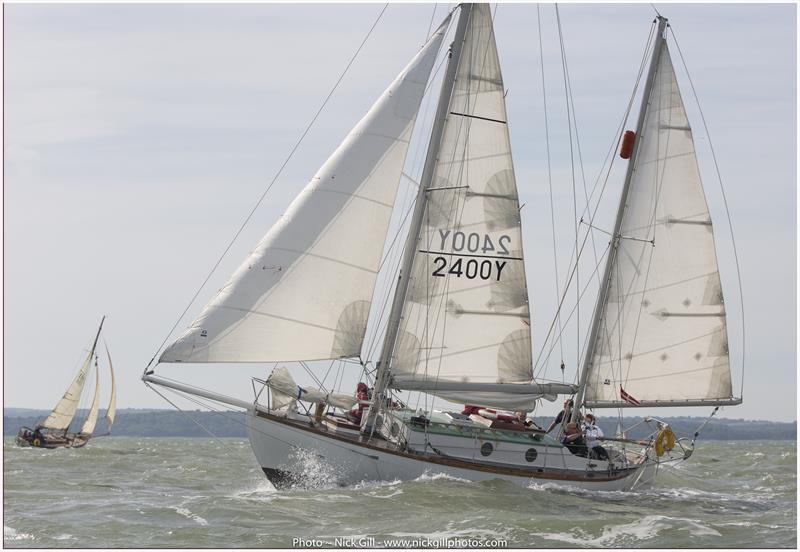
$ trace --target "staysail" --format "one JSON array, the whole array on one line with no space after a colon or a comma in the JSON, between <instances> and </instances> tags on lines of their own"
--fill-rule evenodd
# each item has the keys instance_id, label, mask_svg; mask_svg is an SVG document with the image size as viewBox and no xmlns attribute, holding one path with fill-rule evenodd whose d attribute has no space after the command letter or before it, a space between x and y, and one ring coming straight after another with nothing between
<instances>
[{"instance_id":1,"label":"staysail","mask_svg":"<svg viewBox=\"0 0 800 552\"><path fill-rule=\"evenodd\" d=\"M427 83L449 21L449 16L417 55L384 92L288 208L283 215L184 334L165 350L158 362L252 362L309 360L352 357L360 354L383 247L413 127Z\"/></svg>"},{"instance_id":2,"label":"staysail","mask_svg":"<svg viewBox=\"0 0 800 552\"><path fill-rule=\"evenodd\" d=\"M96 425L99 409L100 385L99 367L96 359L95 361L96 383L93 398L88 415L81 427L80 434L89 435L93 433Z\"/></svg>"},{"instance_id":3,"label":"staysail","mask_svg":"<svg viewBox=\"0 0 800 552\"><path fill-rule=\"evenodd\" d=\"M418 234L410 237L416 245L391 362L392 386L403 390L420 389L453 401L516 408L531 407L544 391L532 381L530 313L524 263L519 203L506 117L505 95L489 5L476 3L461 17L469 17L435 164L426 193L425 210Z\"/></svg>"},{"instance_id":4,"label":"staysail","mask_svg":"<svg viewBox=\"0 0 800 552\"><path fill-rule=\"evenodd\" d=\"M103 316L94 341L90 351L75 377L62 398L50 414L39 427L57 430L67 429L72 421L78 407L79 401L84 388L88 371L91 365L92 360L105 317Z\"/></svg>"},{"instance_id":5,"label":"staysail","mask_svg":"<svg viewBox=\"0 0 800 552\"><path fill-rule=\"evenodd\" d=\"M107 431L110 431L114 421L116 410L116 395L115 376L109 350L106 345L106 351L108 359L111 378L111 394L106 413Z\"/></svg>"},{"instance_id":6,"label":"staysail","mask_svg":"<svg viewBox=\"0 0 800 552\"><path fill-rule=\"evenodd\" d=\"M715 249L713 228L700 177L692 134L665 38L658 36L661 48L641 132L636 141L636 155L627 196L622 202L621 222L616 240L617 253L611 257L605 302L599 306L595 344L588 359L585 395L587 407L649 405L735 404L732 393L725 310Z\"/></svg>"}]
</instances>

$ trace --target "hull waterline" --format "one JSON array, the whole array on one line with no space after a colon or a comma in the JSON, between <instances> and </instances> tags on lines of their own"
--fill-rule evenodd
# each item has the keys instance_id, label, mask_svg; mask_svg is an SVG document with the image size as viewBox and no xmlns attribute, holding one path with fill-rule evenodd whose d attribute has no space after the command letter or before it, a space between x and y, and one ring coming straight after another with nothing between
<instances>
[{"instance_id":1,"label":"hull waterline","mask_svg":"<svg viewBox=\"0 0 800 552\"><path fill-rule=\"evenodd\" d=\"M247 417L248 436L255 455L265 474L277 488L304 486L352 485L367 481L412 480L424 475L444 474L448 476L474 481L501 479L523 486L547 484L591 490L614 491L627 490L650 481L655 476L656 464L646 464L610 473L606 471L586 472L579 474L555 470L542 470L536 473L519 468L446 458L439 458L401 452L381 445L358 442L355 438L344 439L327 435L308 426L260 412L256 414L251 411Z\"/></svg>"}]
</instances>

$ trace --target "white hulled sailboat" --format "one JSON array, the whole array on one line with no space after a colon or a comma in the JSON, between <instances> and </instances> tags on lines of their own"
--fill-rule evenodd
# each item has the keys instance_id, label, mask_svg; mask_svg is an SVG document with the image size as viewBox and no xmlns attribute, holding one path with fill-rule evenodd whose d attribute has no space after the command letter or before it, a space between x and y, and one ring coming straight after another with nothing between
<instances>
[{"instance_id":1,"label":"white hulled sailboat","mask_svg":"<svg viewBox=\"0 0 800 552\"><path fill-rule=\"evenodd\" d=\"M433 470L472 480L503 478L523 485L533 481L560 483L594 489L628 489L651 478L660 462L688 457L693 443L677 441L668 427L660 423L649 440L611 439L607 459L576 453L543 431L497 413L497 409L529 411L543 398L574 394L580 407L719 405L741 402L732 395L725 316L710 219L699 175L692 137L666 45L666 19L659 17L626 179L584 364L576 385L533 380L531 326L518 195L507 124L504 87L488 4L460 5L412 218L371 393L355 396L297 386L286 368L275 369L253 403L172 381L147 370L143 381L246 409L250 442L263 471L278 487L303 481L302 455L309 453L328 465L341 485L376 479L411 479ZM450 15L366 114L186 332L164 350L158 362L282 362L361 357L381 255L413 127L436 58L454 14ZM473 406L473 412L413 411L396 400L399 391L414 391ZM349 418L342 412L360 403L357 413ZM317 404L313 414L303 404Z\"/></svg>"}]
</instances>

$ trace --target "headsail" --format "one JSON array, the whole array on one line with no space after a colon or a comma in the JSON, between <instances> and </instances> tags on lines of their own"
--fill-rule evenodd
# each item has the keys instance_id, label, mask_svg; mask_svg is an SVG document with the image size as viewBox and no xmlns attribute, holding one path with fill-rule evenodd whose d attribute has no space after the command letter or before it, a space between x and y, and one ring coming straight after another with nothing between
<instances>
[{"instance_id":1,"label":"headsail","mask_svg":"<svg viewBox=\"0 0 800 552\"><path fill-rule=\"evenodd\" d=\"M616 254L612 257L605 304L599 306L594 350L590 351L585 396L587 406L630 406L621 396L621 388L641 405L730 404L737 402L732 396L725 310L715 249L712 224L700 177L692 134L665 39L659 35L661 49L641 132L637 140L637 151L627 196L623 202Z\"/></svg>"},{"instance_id":2,"label":"headsail","mask_svg":"<svg viewBox=\"0 0 800 552\"><path fill-rule=\"evenodd\" d=\"M94 341L90 351L78 372L62 398L50 414L40 426L49 429L59 430L68 428L76 412L80 398L84 388L88 371L91 365L92 360L105 317L103 316Z\"/></svg>"},{"instance_id":3,"label":"headsail","mask_svg":"<svg viewBox=\"0 0 800 552\"><path fill-rule=\"evenodd\" d=\"M437 159L427 192L426 205L419 234L410 238L417 242L399 330L393 350L391 368L393 386L402 389L422 389L450 400L486 404L488 396L493 406L530 407L539 395L504 394L501 390L487 393L485 388L470 391L468 384L530 384L532 377L530 315L524 265L518 197L507 124L503 82L488 4L472 4L468 22ZM458 390L447 389L449 382L467 383Z\"/></svg>"},{"instance_id":4,"label":"headsail","mask_svg":"<svg viewBox=\"0 0 800 552\"><path fill-rule=\"evenodd\" d=\"M107 431L110 432L112 425L113 425L116 411L116 395L115 376L109 350L106 345L106 351L108 359L111 378L111 394L106 413Z\"/></svg>"},{"instance_id":5,"label":"headsail","mask_svg":"<svg viewBox=\"0 0 800 552\"><path fill-rule=\"evenodd\" d=\"M417 112L448 23L449 17L359 122L221 290L180 338L166 349L159 362L252 362L310 360L359 356L381 256L397 190Z\"/></svg>"},{"instance_id":6,"label":"headsail","mask_svg":"<svg viewBox=\"0 0 800 552\"><path fill-rule=\"evenodd\" d=\"M80 434L89 435L93 433L96 425L99 410L100 382L99 368L96 358L95 361L96 383L92 401L88 415L81 427Z\"/></svg>"}]
</instances>

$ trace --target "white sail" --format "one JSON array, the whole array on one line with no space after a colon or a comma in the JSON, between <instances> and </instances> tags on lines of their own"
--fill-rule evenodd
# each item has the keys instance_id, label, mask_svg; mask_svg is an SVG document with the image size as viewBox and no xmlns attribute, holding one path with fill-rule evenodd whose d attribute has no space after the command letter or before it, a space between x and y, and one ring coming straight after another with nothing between
<instances>
[{"instance_id":1,"label":"white sail","mask_svg":"<svg viewBox=\"0 0 800 552\"><path fill-rule=\"evenodd\" d=\"M251 362L305 360L351 357L360 355L380 259L409 142L420 103L447 26L449 17L364 116L221 290L182 336L166 349L159 362Z\"/></svg>"},{"instance_id":2,"label":"white sail","mask_svg":"<svg viewBox=\"0 0 800 552\"><path fill-rule=\"evenodd\" d=\"M99 366L95 361L96 382L95 390L89 412L80 430L80 434L92 434L95 428L98 416L99 408L100 386Z\"/></svg>"},{"instance_id":3,"label":"white sail","mask_svg":"<svg viewBox=\"0 0 800 552\"><path fill-rule=\"evenodd\" d=\"M506 118L504 88L488 4L473 5L431 184L428 193L424 221L419 235L399 332L391 363L392 385L397 388L422 388L451 400L483 404L489 396L493 406L531 407L539 395L527 395L462 391L437 394L436 389L446 382L487 383L530 383L532 379L530 315L524 265L519 205Z\"/></svg>"},{"instance_id":4,"label":"white sail","mask_svg":"<svg viewBox=\"0 0 800 552\"><path fill-rule=\"evenodd\" d=\"M331 393L315 388L299 387L285 367L275 368L266 382L272 392L271 408L280 409L298 400L321 404L325 404L341 408L346 410L351 408L359 401L351 395Z\"/></svg>"},{"instance_id":5,"label":"white sail","mask_svg":"<svg viewBox=\"0 0 800 552\"><path fill-rule=\"evenodd\" d=\"M75 377L62 398L50 414L39 427L57 430L67 430L74 417L86 382L86 378L103 324L105 317L103 317L90 351Z\"/></svg>"},{"instance_id":6,"label":"white sail","mask_svg":"<svg viewBox=\"0 0 800 552\"><path fill-rule=\"evenodd\" d=\"M65 393L54 409L41 425L41 427L57 430L66 429L68 428L76 412L82 392L84 388L88 371L91 366L92 355L90 354L84 361L75 377Z\"/></svg>"},{"instance_id":7,"label":"white sail","mask_svg":"<svg viewBox=\"0 0 800 552\"><path fill-rule=\"evenodd\" d=\"M613 261L606 304L601 306L598 339L589 366L586 393L587 406L624 405L621 389L638 403L679 404L689 401L717 401L731 399L732 393L727 340L726 315L716 257L712 224L701 182L692 135L667 46L664 40L641 134L632 178L622 218L618 251Z\"/></svg>"},{"instance_id":8,"label":"white sail","mask_svg":"<svg viewBox=\"0 0 800 552\"><path fill-rule=\"evenodd\" d=\"M116 411L116 395L115 376L112 361L107 346L106 347L106 351L108 359L111 379L111 394L106 413L107 429L110 432L112 425L113 425Z\"/></svg>"}]
</instances>

